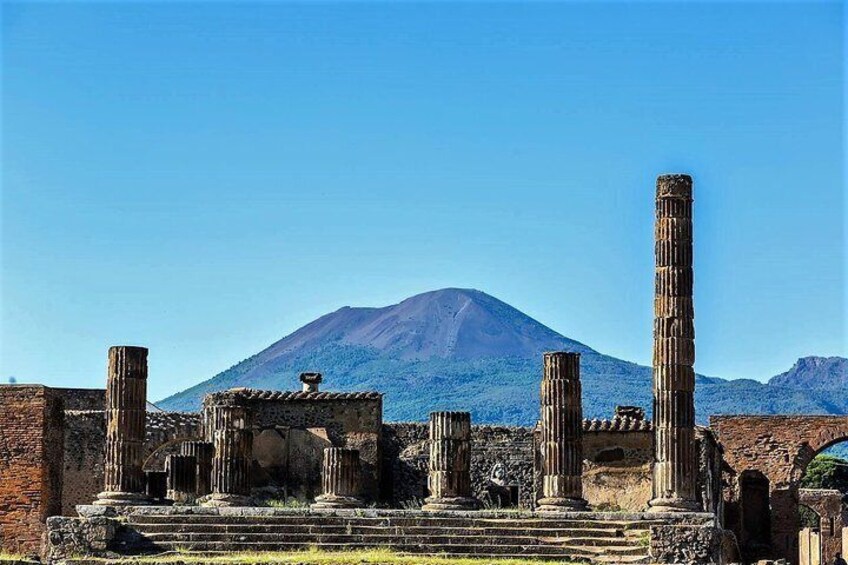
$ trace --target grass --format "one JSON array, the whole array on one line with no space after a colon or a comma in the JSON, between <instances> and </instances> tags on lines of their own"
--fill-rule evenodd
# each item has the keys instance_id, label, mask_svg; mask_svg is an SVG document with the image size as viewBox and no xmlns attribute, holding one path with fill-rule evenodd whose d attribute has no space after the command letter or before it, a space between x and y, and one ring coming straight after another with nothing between
<instances>
[{"instance_id":1,"label":"grass","mask_svg":"<svg viewBox=\"0 0 848 565\"><path fill-rule=\"evenodd\" d=\"M15 554L0 550L0 565L4 562L16 562L33 563L37 563L24 556L19 554Z\"/></svg>"},{"instance_id":2,"label":"grass","mask_svg":"<svg viewBox=\"0 0 848 565\"><path fill-rule=\"evenodd\" d=\"M216 555L210 555L186 553L171 553L163 555L103 561L112 564L155 565L162 564L203 564L298 565L486 565L577 565L567 561L545 561L534 559L506 558L502 559L484 558L456 558L402 554L386 549L377 548L352 551L332 552L315 549L290 552L238 552Z\"/></svg>"}]
</instances>

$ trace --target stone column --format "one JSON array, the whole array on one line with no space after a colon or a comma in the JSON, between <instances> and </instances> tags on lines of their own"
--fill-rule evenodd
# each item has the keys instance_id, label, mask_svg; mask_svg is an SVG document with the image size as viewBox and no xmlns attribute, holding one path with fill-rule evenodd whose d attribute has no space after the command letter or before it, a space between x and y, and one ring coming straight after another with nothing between
<instances>
[{"instance_id":1,"label":"stone column","mask_svg":"<svg viewBox=\"0 0 848 565\"><path fill-rule=\"evenodd\" d=\"M198 498L211 493L211 484L212 462L214 455L214 446L211 442L199 441L190 441L182 443L180 453L183 455L195 456L197 464L196 490Z\"/></svg>"},{"instance_id":2,"label":"stone column","mask_svg":"<svg viewBox=\"0 0 848 565\"><path fill-rule=\"evenodd\" d=\"M316 498L311 508L315 509L340 508L358 508L364 505L361 496L362 487L361 478L361 464L358 450L334 447L324 448L322 471L322 494Z\"/></svg>"},{"instance_id":3,"label":"stone column","mask_svg":"<svg viewBox=\"0 0 848 565\"><path fill-rule=\"evenodd\" d=\"M588 506L582 495L582 468L583 460L582 437L582 401L580 375L580 353L553 352L544 354L543 377L541 384L541 433L542 483L543 497L538 502L538 511L566 511L585 510Z\"/></svg>"},{"instance_id":4,"label":"stone column","mask_svg":"<svg viewBox=\"0 0 848 565\"><path fill-rule=\"evenodd\" d=\"M104 492L99 493L94 504L117 506L147 504L143 466L146 417L146 385L148 373L147 359L148 349L141 347L117 346L109 348L108 357L106 402L106 448L104 472L105 478Z\"/></svg>"},{"instance_id":5,"label":"stone column","mask_svg":"<svg viewBox=\"0 0 848 565\"><path fill-rule=\"evenodd\" d=\"M655 462L653 474L653 498L650 502L651 511L693 511L698 509L696 498L696 473L694 394L695 375L693 366L695 353L694 340L692 212L692 179L687 174L660 175L657 180L655 242L656 263L653 374L653 418L655 434Z\"/></svg>"},{"instance_id":6,"label":"stone column","mask_svg":"<svg viewBox=\"0 0 848 565\"><path fill-rule=\"evenodd\" d=\"M210 406L210 423L215 452L212 462L211 494L203 498L203 503L212 506L246 506L250 504L250 492L251 486L250 473L253 445L253 414L250 407L230 403Z\"/></svg>"},{"instance_id":7,"label":"stone column","mask_svg":"<svg viewBox=\"0 0 848 565\"><path fill-rule=\"evenodd\" d=\"M430 454L428 484L430 496L426 500L422 510L428 511L459 510L473 510L479 508L479 501L472 496L470 471L471 453L471 415L467 412L431 412L429 434L430 442Z\"/></svg>"},{"instance_id":8,"label":"stone column","mask_svg":"<svg viewBox=\"0 0 848 565\"><path fill-rule=\"evenodd\" d=\"M186 455L179 455L171 454L166 457L166 469L168 481L167 497L175 502L184 504L194 502L196 498L197 476L197 461L194 456Z\"/></svg>"},{"instance_id":9,"label":"stone column","mask_svg":"<svg viewBox=\"0 0 848 565\"><path fill-rule=\"evenodd\" d=\"M164 471L146 471L146 495L152 502L161 504L164 503L167 497L167 473Z\"/></svg>"}]
</instances>

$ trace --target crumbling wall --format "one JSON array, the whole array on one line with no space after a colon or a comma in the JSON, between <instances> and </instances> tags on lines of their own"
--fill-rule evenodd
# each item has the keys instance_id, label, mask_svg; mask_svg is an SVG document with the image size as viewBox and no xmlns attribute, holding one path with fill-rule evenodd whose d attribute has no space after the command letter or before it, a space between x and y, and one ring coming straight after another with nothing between
<instances>
[{"instance_id":1,"label":"crumbling wall","mask_svg":"<svg viewBox=\"0 0 848 565\"><path fill-rule=\"evenodd\" d=\"M634 511L643 510L651 496L651 466L653 458L653 435L647 423L628 426L614 423L585 421L584 430L584 497L596 508ZM507 489L522 508L533 508L539 491L536 455L536 432L532 427L472 426L472 488L475 496L492 505L493 493L498 491L498 481L506 483ZM427 423L388 423L384 425L383 448L385 458L383 499L395 506L412 506L427 496L427 478L429 457L428 436L429 432Z\"/></svg>"},{"instance_id":2,"label":"crumbling wall","mask_svg":"<svg viewBox=\"0 0 848 565\"><path fill-rule=\"evenodd\" d=\"M62 457L62 425L63 419L62 400L47 387L27 385L0 385L0 549L12 553L39 554L46 518L61 512Z\"/></svg>"},{"instance_id":3,"label":"crumbling wall","mask_svg":"<svg viewBox=\"0 0 848 565\"><path fill-rule=\"evenodd\" d=\"M601 430L584 432L583 439L584 462L583 469L583 496L594 510L611 510L640 511L645 509L652 495L653 433L649 428L644 430L612 431Z\"/></svg>"},{"instance_id":4,"label":"crumbling wall","mask_svg":"<svg viewBox=\"0 0 848 565\"><path fill-rule=\"evenodd\" d=\"M91 504L99 492L103 490L104 482L105 438L106 426L105 411L66 411L64 431L64 479L62 487L62 514L67 516L75 514L75 506L83 504Z\"/></svg>"},{"instance_id":5,"label":"crumbling wall","mask_svg":"<svg viewBox=\"0 0 848 565\"><path fill-rule=\"evenodd\" d=\"M382 394L374 392L330 392L266 391L241 388L210 394L204 400L204 410L225 397L250 407L254 414L254 447L253 482L255 487L267 487L269 491L285 490L289 494L302 499L311 498L320 493L320 471L324 448L330 446L352 448L360 451L364 497L369 501L378 501L382 461L380 437L382 433Z\"/></svg>"},{"instance_id":6,"label":"crumbling wall","mask_svg":"<svg viewBox=\"0 0 848 565\"><path fill-rule=\"evenodd\" d=\"M103 489L106 431L105 410L83 410L79 411L66 411L64 431L64 477L61 502L63 515L74 515L76 505L90 504ZM145 449L146 469L162 470L162 466L167 449L159 449L165 446L178 446L180 441L202 438L200 414L194 413L147 412Z\"/></svg>"},{"instance_id":7,"label":"crumbling wall","mask_svg":"<svg viewBox=\"0 0 848 565\"><path fill-rule=\"evenodd\" d=\"M750 473L761 473L768 481L770 516L770 557L787 559L791 563L798 563L798 534L800 527L798 508L798 492L801 479L808 465L817 453L840 441L848 439L848 416L711 416L710 429L714 431L723 449L726 463L724 498L726 524L734 529L746 558L750 559L764 557L751 554L752 548L742 519L745 501L741 499L740 479Z\"/></svg>"}]
</instances>

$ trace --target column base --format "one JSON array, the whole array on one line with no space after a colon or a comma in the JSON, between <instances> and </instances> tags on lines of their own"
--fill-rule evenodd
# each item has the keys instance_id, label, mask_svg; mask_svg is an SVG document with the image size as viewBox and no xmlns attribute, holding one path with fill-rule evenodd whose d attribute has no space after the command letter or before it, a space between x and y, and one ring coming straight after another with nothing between
<instances>
[{"instance_id":1,"label":"column base","mask_svg":"<svg viewBox=\"0 0 848 565\"><path fill-rule=\"evenodd\" d=\"M427 497L421 509L423 511L433 512L444 511L467 511L478 510L481 506L480 501L475 498L471 497L436 498L432 497Z\"/></svg>"},{"instance_id":2,"label":"column base","mask_svg":"<svg viewBox=\"0 0 848 565\"><path fill-rule=\"evenodd\" d=\"M363 508L364 504L363 500L357 497L350 496L330 495L321 495L315 498L315 502L309 507L314 510L329 509Z\"/></svg>"},{"instance_id":3,"label":"column base","mask_svg":"<svg viewBox=\"0 0 848 565\"><path fill-rule=\"evenodd\" d=\"M697 501L681 498L655 498L649 502L648 512L656 513L671 512L697 512L702 510Z\"/></svg>"},{"instance_id":4,"label":"column base","mask_svg":"<svg viewBox=\"0 0 848 565\"><path fill-rule=\"evenodd\" d=\"M581 498L555 497L541 498L537 502L538 505L536 511L541 513L585 511L589 509L587 501Z\"/></svg>"},{"instance_id":5,"label":"column base","mask_svg":"<svg viewBox=\"0 0 848 565\"><path fill-rule=\"evenodd\" d=\"M201 506L222 507L242 507L251 506L253 501L250 496L222 493L212 493L201 498L197 501Z\"/></svg>"},{"instance_id":6,"label":"column base","mask_svg":"<svg viewBox=\"0 0 848 565\"><path fill-rule=\"evenodd\" d=\"M137 506L148 505L151 503L149 498L143 493L109 491L105 491L98 494L96 500L91 504L99 506Z\"/></svg>"}]
</instances>

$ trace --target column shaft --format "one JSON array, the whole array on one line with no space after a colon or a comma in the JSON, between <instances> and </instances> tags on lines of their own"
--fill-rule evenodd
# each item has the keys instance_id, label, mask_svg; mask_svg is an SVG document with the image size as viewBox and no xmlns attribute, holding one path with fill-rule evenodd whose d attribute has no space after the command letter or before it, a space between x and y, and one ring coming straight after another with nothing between
<instances>
[{"instance_id":1,"label":"column shaft","mask_svg":"<svg viewBox=\"0 0 848 565\"><path fill-rule=\"evenodd\" d=\"M108 357L106 402L106 443L104 473L104 491L99 494L95 504L120 506L146 503L145 478L142 467L143 463L146 419L146 385L148 373L147 359L148 349L140 347L117 346L109 348Z\"/></svg>"},{"instance_id":2,"label":"column shaft","mask_svg":"<svg viewBox=\"0 0 848 565\"><path fill-rule=\"evenodd\" d=\"M541 386L541 446L543 498L539 500L539 511L557 511L586 510L587 504L582 495L582 470L583 460L582 437L582 400L580 376L580 353L553 352L544 354L543 375Z\"/></svg>"},{"instance_id":3,"label":"column shaft","mask_svg":"<svg viewBox=\"0 0 848 565\"><path fill-rule=\"evenodd\" d=\"M195 456L197 463L197 474L196 485L197 496L201 497L211 493L211 483L212 463L215 451L213 443L202 441L189 441L182 444L180 450L181 455L186 455Z\"/></svg>"},{"instance_id":4,"label":"column shaft","mask_svg":"<svg viewBox=\"0 0 848 565\"><path fill-rule=\"evenodd\" d=\"M197 474L197 461L195 457L190 455L181 455L171 454L166 457L166 469L168 480L168 484L167 497L177 503L192 503L196 498Z\"/></svg>"},{"instance_id":5,"label":"column shaft","mask_svg":"<svg viewBox=\"0 0 848 565\"><path fill-rule=\"evenodd\" d=\"M657 178L655 241L656 268L655 290L653 418L655 434L655 462L653 474L653 500L649 503L653 511L691 511L697 509L695 494L697 477L694 428L695 345L694 340L692 207L692 179L686 175L663 175Z\"/></svg>"},{"instance_id":6,"label":"column shaft","mask_svg":"<svg viewBox=\"0 0 848 565\"><path fill-rule=\"evenodd\" d=\"M317 497L312 507L316 509L327 508L354 508L364 506L361 497L361 467L359 450L331 447L325 449L323 453L322 474L322 494Z\"/></svg>"},{"instance_id":7,"label":"column shaft","mask_svg":"<svg viewBox=\"0 0 848 565\"><path fill-rule=\"evenodd\" d=\"M479 507L479 501L472 496L470 471L471 455L471 415L467 412L432 412L430 416L430 454L428 484L430 495L422 509L430 511L475 509Z\"/></svg>"},{"instance_id":8,"label":"column shaft","mask_svg":"<svg viewBox=\"0 0 848 565\"><path fill-rule=\"evenodd\" d=\"M211 494L204 498L204 502L210 505L225 506L241 506L248 505L251 486L250 477L253 443L252 423L253 413L248 407L236 405L212 405L210 409L210 425L215 451L212 464Z\"/></svg>"}]
</instances>

